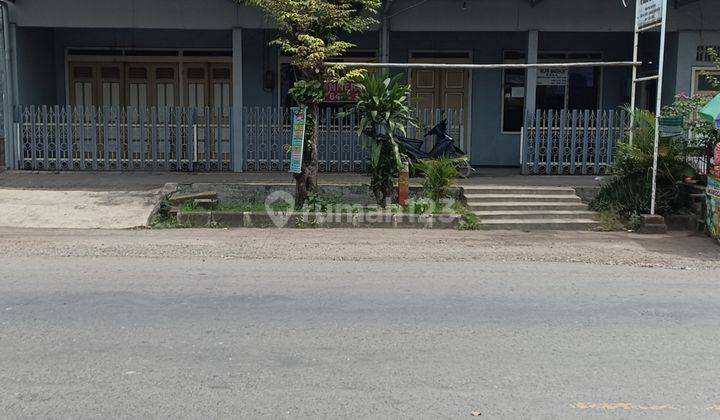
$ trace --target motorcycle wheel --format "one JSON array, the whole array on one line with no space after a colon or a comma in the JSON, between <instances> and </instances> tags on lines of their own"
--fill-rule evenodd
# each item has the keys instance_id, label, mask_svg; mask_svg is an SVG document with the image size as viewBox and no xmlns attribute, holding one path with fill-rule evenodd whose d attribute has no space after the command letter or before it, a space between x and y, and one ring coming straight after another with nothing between
<instances>
[{"instance_id":1,"label":"motorcycle wheel","mask_svg":"<svg viewBox=\"0 0 720 420\"><path fill-rule=\"evenodd\" d=\"M465 179L469 177L474 173L474 170L471 165L467 162L463 162L458 165L458 171L459 175L458 176L463 179Z\"/></svg>"}]
</instances>

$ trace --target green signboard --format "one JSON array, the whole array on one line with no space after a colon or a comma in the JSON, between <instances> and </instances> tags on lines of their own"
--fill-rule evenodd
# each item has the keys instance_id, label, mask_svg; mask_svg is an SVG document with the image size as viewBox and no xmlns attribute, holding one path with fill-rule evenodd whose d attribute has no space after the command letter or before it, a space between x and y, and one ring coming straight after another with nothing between
<instances>
[{"instance_id":1,"label":"green signboard","mask_svg":"<svg viewBox=\"0 0 720 420\"><path fill-rule=\"evenodd\" d=\"M305 132L306 124L306 107L291 107L292 115L292 140L290 154L290 173L301 173L304 147Z\"/></svg>"},{"instance_id":2,"label":"green signboard","mask_svg":"<svg viewBox=\"0 0 720 420\"><path fill-rule=\"evenodd\" d=\"M681 136L685 134L685 130L683 126L683 117L660 117L658 120L660 135L662 137L676 137Z\"/></svg>"}]
</instances>

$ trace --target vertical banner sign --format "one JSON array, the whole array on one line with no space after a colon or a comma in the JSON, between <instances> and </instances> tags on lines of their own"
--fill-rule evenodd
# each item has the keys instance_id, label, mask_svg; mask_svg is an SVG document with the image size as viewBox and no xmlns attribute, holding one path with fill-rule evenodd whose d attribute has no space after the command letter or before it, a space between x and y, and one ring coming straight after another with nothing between
<instances>
[{"instance_id":1,"label":"vertical banner sign","mask_svg":"<svg viewBox=\"0 0 720 420\"><path fill-rule=\"evenodd\" d=\"M706 225L709 232L712 237L720 240L720 179L709 174L707 184L707 214Z\"/></svg>"},{"instance_id":2,"label":"vertical banner sign","mask_svg":"<svg viewBox=\"0 0 720 420\"><path fill-rule=\"evenodd\" d=\"M292 117L292 140L290 154L290 173L301 173L302 169L303 154L304 148L306 121L306 117L307 107L291 107Z\"/></svg>"},{"instance_id":3,"label":"vertical banner sign","mask_svg":"<svg viewBox=\"0 0 720 420\"><path fill-rule=\"evenodd\" d=\"M636 22L639 29L656 24L661 22L663 18L663 0L638 0L639 2L637 10Z\"/></svg>"}]
</instances>

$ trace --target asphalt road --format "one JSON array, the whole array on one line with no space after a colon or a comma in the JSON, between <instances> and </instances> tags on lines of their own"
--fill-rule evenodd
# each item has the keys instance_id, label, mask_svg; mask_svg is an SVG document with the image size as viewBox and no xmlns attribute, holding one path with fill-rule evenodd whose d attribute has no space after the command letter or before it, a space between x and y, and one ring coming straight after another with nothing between
<instances>
[{"instance_id":1,"label":"asphalt road","mask_svg":"<svg viewBox=\"0 0 720 420\"><path fill-rule=\"evenodd\" d=\"M63 255L35 250L30 257L8 253L0 255L0 418L471 418L474 411L489 419L558 418L720 418L720 269L671 269L556 262L467 260L402 263L398 258L304 260L183 255L179 257ZM124 242L130 234L173 253L172 242L163 241L164 235L122 232ZM223 237L224 231L189 231L184 234ZM83 231L66 234L82 242Z\"/></svg>"}]
</instances>

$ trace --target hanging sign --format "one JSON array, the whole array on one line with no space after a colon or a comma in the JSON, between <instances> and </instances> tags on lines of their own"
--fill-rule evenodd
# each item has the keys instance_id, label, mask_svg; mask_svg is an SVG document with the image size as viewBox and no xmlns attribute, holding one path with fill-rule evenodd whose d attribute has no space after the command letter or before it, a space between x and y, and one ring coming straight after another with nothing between
<instances>
[{"instance_id":1,"label":"hanging sign","mask_svg":"<svg viewBox=\"0 0 720 420\"><path fill-rule=\"evenodd\" d=\"M538 70L537 79L537 86L566 86L568 82L568 68L542 68Z\"/></svg>"},{"instance_id":2,"label":"hanging sign","mask_svg":"<svg viewBox=\"0 0 720 420\"><path fill-rule=\"evenodd\" d=\"M329 103L357 102L360 94L360 91L356 85L352 83L326 83L324 87L324 97L323 101Z\"/></svg>"},{"instance_id":3,"label":"hanging sign","mask_svg":"<svg viewBox=\"0 0 720 420\"><path fill-rule=\"evenodd\" d=\"M659 117L658 121L660 133L660 137L677 137L681 136L685 134L685 130L683 126L683 117Z\"/></svg>"},{"instance_id":4,"label":"hanging sign","mask_svg":"<svg viewBox=\"0 0 720 420\"><path fill-rule=\"evenodd\" d=\"M303 154L304 148L306 121L306 107L291 107L292 117L292 140L290 152L290 173L301 173L302 169Z\"/></svg>"},{"instance_id":5,"label":"hanging sign","mask_svg":"<svg viewBox=\"0 0 720 420\"><path fill-rule=\"evenodd\" d=\"M637 0L639 3L637 10L636 22L639 29L641 28L653 25L661 22L662 18L663 0Z\"/></svg>"}]
</instances>

